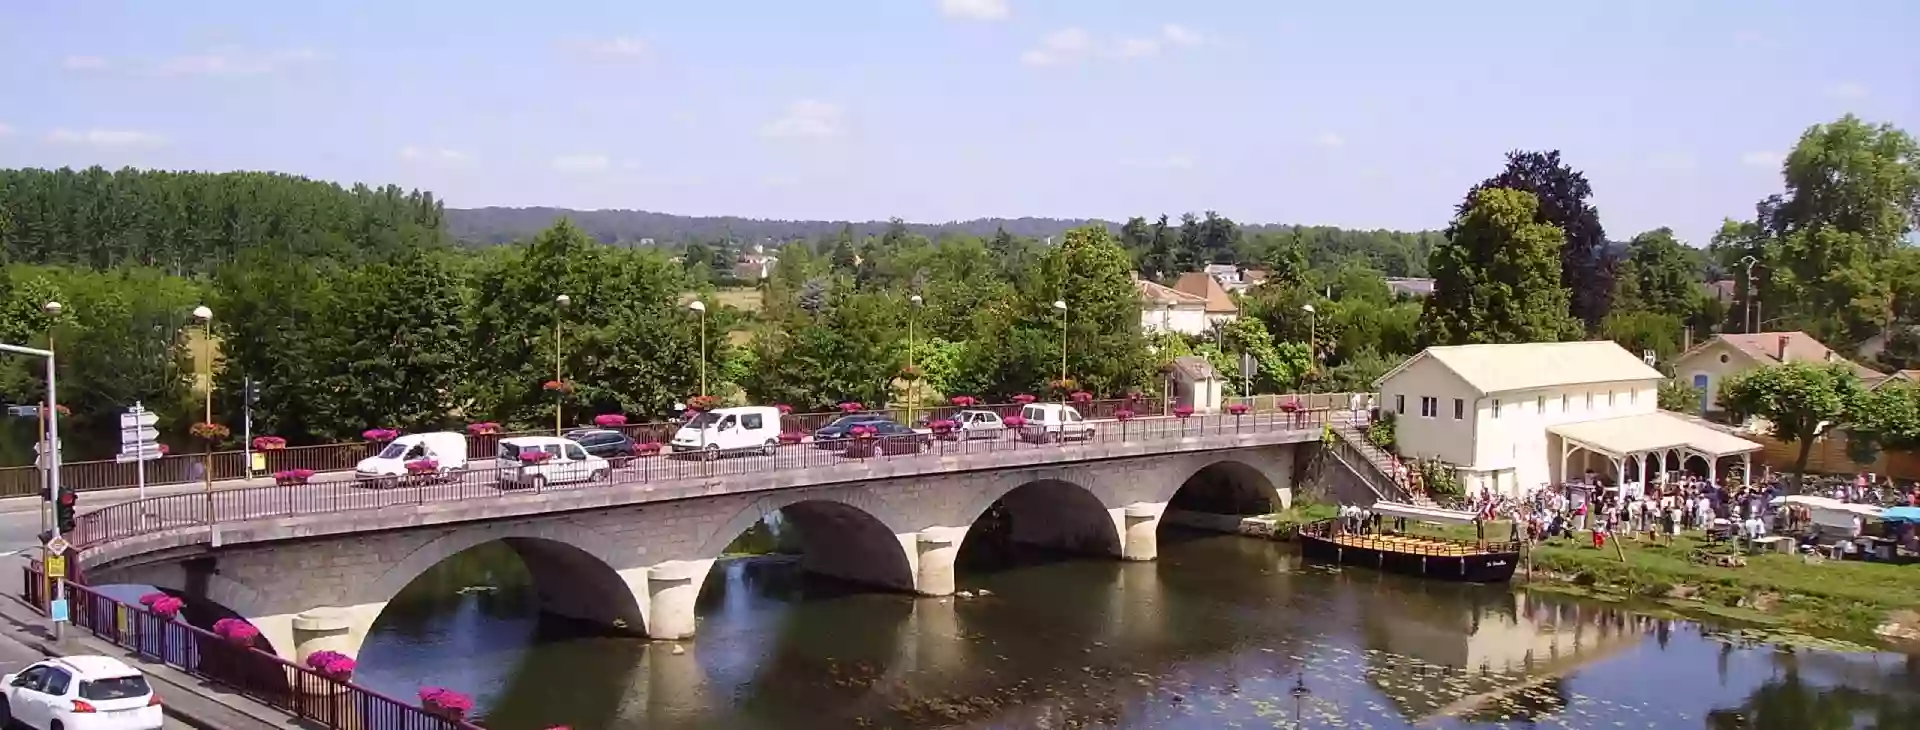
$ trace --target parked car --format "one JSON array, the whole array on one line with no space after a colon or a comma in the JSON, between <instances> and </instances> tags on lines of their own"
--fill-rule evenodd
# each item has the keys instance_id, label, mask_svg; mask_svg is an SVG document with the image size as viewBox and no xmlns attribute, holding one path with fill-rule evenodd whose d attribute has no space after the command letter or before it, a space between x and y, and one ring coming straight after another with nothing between
<instances>
[{"instance_id":1,"label":"parked car","mask_svg":"<svg viewBox=\"0 0 1920 730\"><path fill-rule=\"evenodd\" d=\"M931 449L931 440L928 434L890 420L882 420L860 424L874 429L874 435L869 438L850 438L844 441L845 455L852 457L866 457L878 454L895 455L920 453Z\"/></svg>"},{"instance_id":2,"label":"parked car","mask_svg":"<svg viewBox=\"0 0 1920 730\"><path fill-rule=\"evenodd\" d=\"M604 458L615 464L620 464L633 456L634 440L621 432L608 429L575 429L564 434L564 438L576 442L590 455Z\"/></svg>"},{"instance_id":3,"label":"parked car","mask_svg":"<svg viewBox=\"0 0 1920 730\"><path fill-rule=\"evenodd\" d=\"M373 484L389 484L408 474L406 464L423 459L435 461L437 474L446 475L464 471L468 465L467 440L463 434L448 432L434 432L403 435L390 442L376 455L362 460L356 465L355 477L358 482Z\"/></svg>"},{"instance_id":4,"label":"parked car","mask_svg":"<svg viewBox=\"0 0 1920 730\"><path fill-rule=\"evenodd\" d=\"M777 408L765 406L747 406L716 409L700 413L678 429L669 445L673 453L702 452L705 458L715 458L724 452L755 448L770 452L779 445L780 415Z\"/></svg>"},{"instance_id":5,"label":"parked car","mask_svg":"<svg viewBox=\"0 0 1920 730\"><path fill-rule=\"evenodd\" d=\"M814 432L813 436L814 442L818 448L837 449L845 446L844 441L850 437L850 432L853 427L863 425L870 425L883 422L892 422L888 415L876 413L862 413L843 416Z\"/></svg>"},{"instance_id":6,"label":"parked car","mask_svg":"<svg viewBox=\"0 0 1920 730\"><path fill-rule=\"evenodd\" d=\"M1066 439L1092 440L1095 435L1095 426L1090 422L1086 421L1074 407L1055 403L1043 404L1030 404L1023 406L1021 415L1026 422L1022 434L1023 439L1057 443Z\"/></svg>"},{"instance_id":7,"label":"parked car","mask_svg":"<svg viewBox=\"0 0 1920 730\"><path fill-rule=\"evenodd\" d=\"M963 439L998 438L1003 434L1006 428L1003 420L997 412L986 410L961 410L953 419L956 423L956 430Z\"/></svg>"},{"instance_id":8,"label":"parked car","mask_svg":"<svg viewBox=\"0 0 1920 730\"><path fill-rule=\"evenodd\" d=\"M589 454L579 443L560 437L550 436L531 436L504 439L500 441L497 457L499 461L498 482L507 487L532 487L538 489L550 484L604 481L611 475L612 466L606 459ZM549 455L537 462L526 461L521 454L535 450Z\"/></svg>"},{"instance_id":9,"label":"parked car","mask_svg":"<svg viewBox=\"0 0 1920 730\"><path fill-rule=\"evenodd\" d=\"M4 695L0 695L0 726L11 727L16 724L37 730L156 730L164 724L161 700L152 690L143 673L120 660L108 656L84 655L49 659L31 664L19 673L4 675Z\"/></svg>"}]
</instances>

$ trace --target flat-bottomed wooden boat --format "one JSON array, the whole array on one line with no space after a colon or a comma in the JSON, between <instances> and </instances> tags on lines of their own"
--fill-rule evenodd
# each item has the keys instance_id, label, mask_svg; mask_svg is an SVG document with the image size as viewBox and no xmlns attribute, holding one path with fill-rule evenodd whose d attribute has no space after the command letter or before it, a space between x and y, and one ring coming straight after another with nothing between
<instances>
[{"instance_id":1,"label":"flat-bottomed wooden boat","mask_svg":"<svg viewBox=\"0 0 1920 730\"><path fill-rule=\"evenodd\" d=\"M1347 520L1336 518L1311 523L1303 527L1299 534L1303 554L1307 559L1373 569L1431 579L1478 583L1508 582L1520 562L1520 543L1511 541L1489 542L1420 535L1376 529L1357 532L1348 530ZM1473 514L1391 503L1378 503L1371 509L1376 515L1409 522L1473 522Z\"/></svg>"}]
</instances>

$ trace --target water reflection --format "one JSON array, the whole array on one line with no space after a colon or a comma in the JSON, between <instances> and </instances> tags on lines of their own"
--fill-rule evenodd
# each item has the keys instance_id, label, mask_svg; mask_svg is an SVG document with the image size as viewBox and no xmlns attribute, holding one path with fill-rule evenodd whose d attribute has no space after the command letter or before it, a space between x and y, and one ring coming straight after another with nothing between
<instances>
[{"instance_id":1,"label":"water reflection","mask_svg":"<svg viewBox=\"0 0 1920 730\"><path fill-rule=\"evenodd\" d=\"M1684 727L1823 730L1855 714L1881 728L1910 727L1919 689L1912 658L1799 652L1744 645L1733 635L1553 597L1518 595L1499 588L1424 583L1367 572L1303 565L1284 545L1227 537L1164 541L1158 562L1074 561L963 575L960 587L972 596L930 600L873 592L802 575L791 557L722 561L702 588L698 639L677 646L610 637L533 614L526 578L509 551L459 558L408 590L386 613L362 654L362 679L402 697L427 680L475 693L487 726L499 730L569 725L575 728L1111 727L1115 728L1322 727L1489 727L1509 723L1556 727ZM495 590L459 592L478 584Z\"/></svg>"}]
</instances>

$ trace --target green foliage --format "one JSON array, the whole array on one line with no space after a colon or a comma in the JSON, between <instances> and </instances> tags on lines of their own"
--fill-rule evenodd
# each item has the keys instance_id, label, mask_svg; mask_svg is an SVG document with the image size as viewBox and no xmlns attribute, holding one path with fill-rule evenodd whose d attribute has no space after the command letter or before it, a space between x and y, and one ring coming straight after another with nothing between
<instances>
[{"instance_id":1,"label":"green foliage","mask_svg":"<svg viewBox=\"0 0 1920 730\"><path fill-rule=\"evenodd\" d=\"M465 337L463 289L451 266L438 254L422 249L382 262L342 272L327 295L327 316L312 326L320 330L325 356L315 369L319 387L307 404L314 427L311 436L332 440L351 440L368 427L391 427L411 431L432 430L448 426L457 403L454 396L470 373Z\"/></svg>"},{"instance_id":2,"label":"green foliage","mask_svg":"<svg viewBox=\"0 0 1920 730\"><path fill-rule=\"evenodd\" d=\"M1871 443L1873 447L1902 452L1920 451L1920 386L1910 382L1890 382L1862 396L1850 435L1850 443L1856 441Z\"/></svg>"},{"instance_id":3,"label":"green foliage","mask_svg":"<svg viewBox=\"0 0 1920 730\"><path fill-rule=\"evenodd\" d=\"M1420 324L1423 341L1432 345L1557 341L1578 334L1580 328L1568 314L1568 291L1560 282L1562 231L1549 224L1535 222L1540 201L1529 193L1502 188L1482 189L1454 222L1449 243L1435 249L1429 266L1436 280L1434 294L1424 310Z\"/></svg>"},{"instance_id":4,"label":"green foliage","mask_svg":"<svg viewBox=\"0 0 1920 730\"><path fill-rule=\"evenodd\" d=\"M1396 449L1397 441L1396 435L1397 413L1383 408L1378 417L1369 423L1365 432L1368 442L1389 453L1398 453Z\"/></svg>"},{"instance_id":5,"label":"green foliage","mask_svg":"<svg viewBox=\"0 0 1920 730\"><path fill-rule=\"evenodd\" d=\"M1460 238L1460 220L1469 219L1471 210L1479 206L1482 193L1499 188L1529 193L1534 199L1532 222L1555 228L1553 259L1557 262L1559 274L1548 279L1568 290L1568 312L1588 330L1595 329L1612 308L1614 264L1596 208L1589 202L1593 190L1584 175L1563 162L1558 150L1544 152L1514 151L1507 154L1507 164L1501 173L1476 185L1457 209L1455 223L1448 231L1449 240ZM1473 341L1506 342L1498 339Z\"/></svg>"},{"instance_id":6,"label":"green foliage","mask_svg":"<svg viewBox=\"0 0 1920 730\"><path fill-rule=\"evenodd\" d=\"M1676 378L1671 378L1662 382L1657 392L1658 407L1663 410L1684 413L1701 413L1704 402L1704 391Z\"/></svg>"},{"instance_id":7,"label":"green foliage","mask_svg":"<svg viewBox=\"0 0 1920 730\"><path fill-rule=\"evenodd\" d=\"M1680 352L1685 325L1679 316L1637 308L1616 307L1603 321L1600 329L1601 335L1637 355L1649 350L1653 352L1662 363Z\"/></svg>"},{"instance_id":8,"label":"green foliage","mask_svg":"<svg viewBox=\"0 0 1920 730\"><path fill-rule=\"evenodd\" d=\"M1804 473L1813 440L1830 429L1845 428L1861 422L1862 406L1866 393L1857 376L1844 364L1813 365L1808 363L1790 362L1785 364L1749 370L1723 382L1720 401L1730 411L1740 416L1764 418L1770 425L1771 435L1785 443L1798 443L1800 447L1794 470L1796 474Z\"/></svg>"}]
</instances>

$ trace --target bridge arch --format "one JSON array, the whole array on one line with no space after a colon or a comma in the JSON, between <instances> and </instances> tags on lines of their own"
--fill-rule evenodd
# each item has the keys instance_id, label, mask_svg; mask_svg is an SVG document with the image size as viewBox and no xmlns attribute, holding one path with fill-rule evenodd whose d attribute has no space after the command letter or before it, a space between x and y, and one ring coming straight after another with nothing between
<instances>
[{"instance_id":1,"label":"bridge arch","mask_svg":"<svg viewBox=\"0 0 1920 730\"><path fill-rule=\"evenodd\" d=\"M1270 465L1261 464L1256 460L1223 459L1202 465L1191 472L1177 484L1169 484L1164 498L1170 509L1224 515L1257 515L1279 511L1287 500L1281 490L1281 485L1290 482L1284 474L1276 473Z\"/></svg>"},{"instance_id":2,"label":"bridge arch","mask_svg":"<svg viewBox=\"0 0 1920 730\"><path fill-rule=\"evenodd\" d=\"M1025 546L1092 555L1119 557L1123 555L1121 525L1110 495L1067 479L1049 477L1019 481L1008 481L980 490L958 515L967 520L967 534L960 547L960 561L976 565L997 562L1013 546Z\"/></svg>"},{"instance_id":3,"label":"bridge arch","mask_svg":"<svg viewBox=\"0 0 1920 730\"><path fill-rule=\"evenodd\" d=\"M906 535L912 531L892 507L865 488L844 488L828 492L794 493L774 492L762 495L737 510L730 519L712 532L696 554L699 560L710 561L721 557L729 545L749 529L777 514L794 525L801 544L803 570L840 579L907 593L916 589L915 572Z\"/></svg>"},{"instance_id":4,"label":"bridge arch","mask_svg":"<svg viewBox=\"0 0 1920 730\"><path fill-rule=\"evenodd\" d=\"M276 650L291 646L292 636L270 618L275 612L265 594L251 586L220 573L204 569L192 561L145 564L123 569L110 569L92 572L88 576L91 587L110 591L115 586L148 586L184 599L187 605L182 615L197 627L210 630L213 621L219 618L232 617L246 620L261 630L263 638ZM115 592L114 598L131 603L138 600L139 595L119 595ZM192 620L203 616L211 616L204 621Z\"/></svg>"},{"instance_id":5,"label":"bridge arch","mask_svg":"<svg viewBox=\"0 0 1920 730\"><path fill-rule=\"evenodd\" d=\"M619 569L625 562L616 540L572 520L549 520L535 522L490 523L451 530L414 549L351 597L347 603L355 607L348 632L355 650L366 637L389 601L428 570L455 556L482 545L499 542L512 549L526 567L541 612L644 635L648 620L644 569Z\"/></svg>"}]
</instances>

